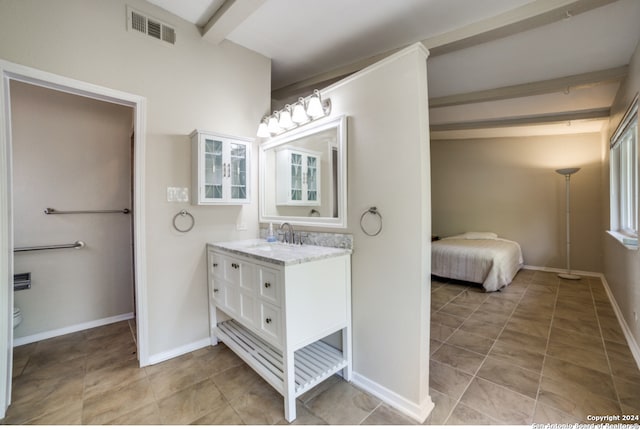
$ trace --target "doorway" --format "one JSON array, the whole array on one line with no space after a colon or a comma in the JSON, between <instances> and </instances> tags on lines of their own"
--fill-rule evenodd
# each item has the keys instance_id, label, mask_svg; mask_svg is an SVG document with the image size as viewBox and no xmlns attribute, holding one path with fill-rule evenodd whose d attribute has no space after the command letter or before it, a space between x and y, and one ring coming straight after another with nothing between
<instances>
[{"instance_id":1,"label":"doorway","mask_svg":"<svg viewBox=\"0 0 640 430\"><path fill-rule=\"evenodd\" d=\"M130 139L134 111L131 107L93 99L13 80L10 87L12 143L12 158L14 262L13 269L16 277L29 280L14 291L14 308L21 313L22 322L14 328L14 347L95 327L133 318L134 288L132 256L132 159Z\"/></svg>"},{"instance_id":2,"label":"doorway","mask_svg":"<svg viewBox=\"0 0 640 430\"><path fill-rule=\"evenodd\" d=\"M146 100L142 97L68 78L0 60L0 73L2 80L0 87L0 156L0 221L0 277L5 293L0 295L0 351L0 398L0 418L4 417L7 408L11 401L11 389L13 334L13 269L14 265L13 250L15 246L13 232L14 226L12 168L13 149L12 144L10 87L12 82L22 82L66 93L130 107L133 113L134 148L133 175L133 205L131 214L133 226L133 256L134 262L136 331L138 360L141 367L148 365L146 293L146 279L144 203L144 165L145 153L144 148Z\"/></svg>"}]
</instances>

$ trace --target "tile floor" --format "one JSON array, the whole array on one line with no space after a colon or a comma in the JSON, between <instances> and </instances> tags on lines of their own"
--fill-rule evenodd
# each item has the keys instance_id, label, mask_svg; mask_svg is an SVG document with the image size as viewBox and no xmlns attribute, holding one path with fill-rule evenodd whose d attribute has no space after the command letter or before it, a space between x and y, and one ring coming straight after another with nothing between
<instances>
[{"instance_id":1,"label":"tile floor","mask_svg":"<svg viewBox=\"0 0 640 430\"><path fill-rule=\"evenodd\" d=\"M513 424L590 422L587 415L603 415L640 414L640 371L632 356L600 278L584 278L578 281L561 280L554 273L521 270L511 284L501 292L486 294L481 289L460 283L433 280L432 287L431 346L430 386L432 398L436 406L429 421L434 424Z\"/></svg>"},{"instance_id":2,"label":"tile floor","mask_svg":"<svg viewBox=\"0 0 640 430\"><path fill-rule=\"evenodd\" d=\"M592 277L577 281L561 281L553 274L523 270L504 292L485 294L481 288L458 283L433 280L432 289L430 395L437 406L424 424L511 424L585 422L587 414L640 413L640 372L632 357L600 281ZM223 345L205 348L160 364L140 369L135 358L135 345L129 323L123 322L15 348L14 355L13 402L2 424L284 424L282 397ZM296 424L416 424L379 400L335 376L298 399Z\"/></svg>"}]
</instances>

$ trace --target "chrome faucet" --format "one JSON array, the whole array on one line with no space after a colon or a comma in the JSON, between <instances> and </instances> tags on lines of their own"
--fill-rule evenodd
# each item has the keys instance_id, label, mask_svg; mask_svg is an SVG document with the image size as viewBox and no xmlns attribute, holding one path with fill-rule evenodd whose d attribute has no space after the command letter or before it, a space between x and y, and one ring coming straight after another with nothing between
<instances>
[{"instance_id":1,"label":"chrome faucet","mask_svg":"<svg viewBox=\"0 0 640 430\"><path fill-rule=\"evenodd\" d=\"M288 232L284 232L284 242L287 243L294 244L294 231L293 227L290 223L286 222L284 222L280 225L279 229L282 230L286 225L288 228Z\"/></svg>"}]
</instances>

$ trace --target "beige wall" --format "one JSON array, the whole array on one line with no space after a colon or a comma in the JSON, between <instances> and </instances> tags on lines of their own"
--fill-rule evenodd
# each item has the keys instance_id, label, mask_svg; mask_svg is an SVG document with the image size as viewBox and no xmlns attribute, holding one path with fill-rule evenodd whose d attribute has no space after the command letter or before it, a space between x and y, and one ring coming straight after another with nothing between
<instances>
[{"instance_id":1,"label":"beige wall","mask_svg":"<svg viewBox=\"0 0 640 430\"><path fill-rule=\"evenodd\" d=\"M617 94L611 109L611 117L608 128L603 132L602 151L605 156L603 180L605 192L602 197L603 213L603 224L600 230L604 247L604 274L623 317L635 341L635 349L636 357L640 357L640 320L635 320L634 313L635 311L640 319L640 252L629 250L605 232L610 227L609 212L610 205L609 196L609 155L608 150L609 140L636 94L640 91L640 45L631 59L629 73Z\"/></svg>"},{"instance_id":2,"label":"beige wall","mask_svg":"<svg viewBox=\"0 0 640 430\"><path fill-rule=\"evenodd\" d=\"M208 338L208 321L205 260L205 243L256 236L258 231L257 188L257 162L252 165L253 201L251 205L227 207L199 207L166 201L167 186L189 187L191 175L189 133L196 128L242 136L255 136L256 126L269 107L270 79L270 60L226 41L216 47L203 40L196 27L141 0L59 0L55 1L5 0L0 3L0 58L63 76L146 97L147 107L145 177L149 354L151 358L162 359L206 342ZM177 32L177 44L171 46L126 29L126 3L175 27ZM195 228L185 235L172 228L172 217L182 209L187 209L195 216ZM237 231L236 224L245 224L249 230Z\"/></svg>"},{"instance_id":3,"label":"beige wall","mask_svg":"<svg viewBox=\"0 0 640 430\"><path fill-rule=\"evenodd\" d=\"M23 312L23 323L13 332L17 342L21 337L40 335L49 331L133 313L133 282L131 238L131 215L115 214L68 215L46 215L43 210L49 206L59 210L95 210L131 208L131 136L133 113L131 108L68 94L14 81L11 87L12 134L13 138L14 237L15 247L70 243L80 240L86 243L85 249L27 252L14 254L15 273L32 272L32 289L15 292L15 304Z\"/></svg>"},{"instance_id":4,"label":"beige wall","mask_svg":"<svg viewBox=\"0 0 640 430\"><path fill-rule=\"evenodd\" d=\"M426 58L420 44L328 88L322 95L331 98L333 115L348 115L348 231L354 235L354 250L352 258L352 289L353 343L355 382L416 417L422 412L428 412L432 405L428 391L428 356L430 293L430 210L429 159ZM376 206L384 218L381 234L372 238L360 230L360 215L371 206Z\"/></svg>"},{"instance_id":5,"label":"beige wall","mask_svg":"<svg viewBox=\"0 0 640 430\"><path fill-rule=\"evenodd\" d=\"M554 268L566 268L565 219L565 178L553 172L556 168L577 166L582 169L571 178L571 251L572 269L595 272L602 272L601 195L601 157L600 136L595 134L468 140L436 141L431 142L433 233L442 237L469 231L493 231L502 237L520 242L526 265Z\"/></svg>"}]
</instances>

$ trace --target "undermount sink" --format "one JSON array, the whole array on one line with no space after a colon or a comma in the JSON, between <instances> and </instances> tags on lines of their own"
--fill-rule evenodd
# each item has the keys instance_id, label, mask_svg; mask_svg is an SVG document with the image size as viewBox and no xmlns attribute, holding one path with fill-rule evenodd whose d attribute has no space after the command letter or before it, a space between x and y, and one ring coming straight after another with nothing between
<instances>
[{"instance_id":1,"label":"undermount sink","mask_svg":"<svg viewBox=\"0 0 640 430\"><path fill-rule=\"evenodd\" d=\"M268 251L285 250L289 250L300 246L302 245L296 245L279 242L266 242L263 241L247 246L247 248L257 250Z\"/></svg>"},{"instance_id":2,"label":"undermount sink","mask_svg":"<svg viewBox=\"0 0 640 430\"><path fill-rule=\"evenodd\" d=\"M263 239L251 239L228 242L214 243L213 246L220 250L260 259L267 262L289 265L347 254L351 254L351 250L347 249L327 247L312 245L303 245L291 244L280 242L267 242Z\"/></svg>"}]
</instances>

